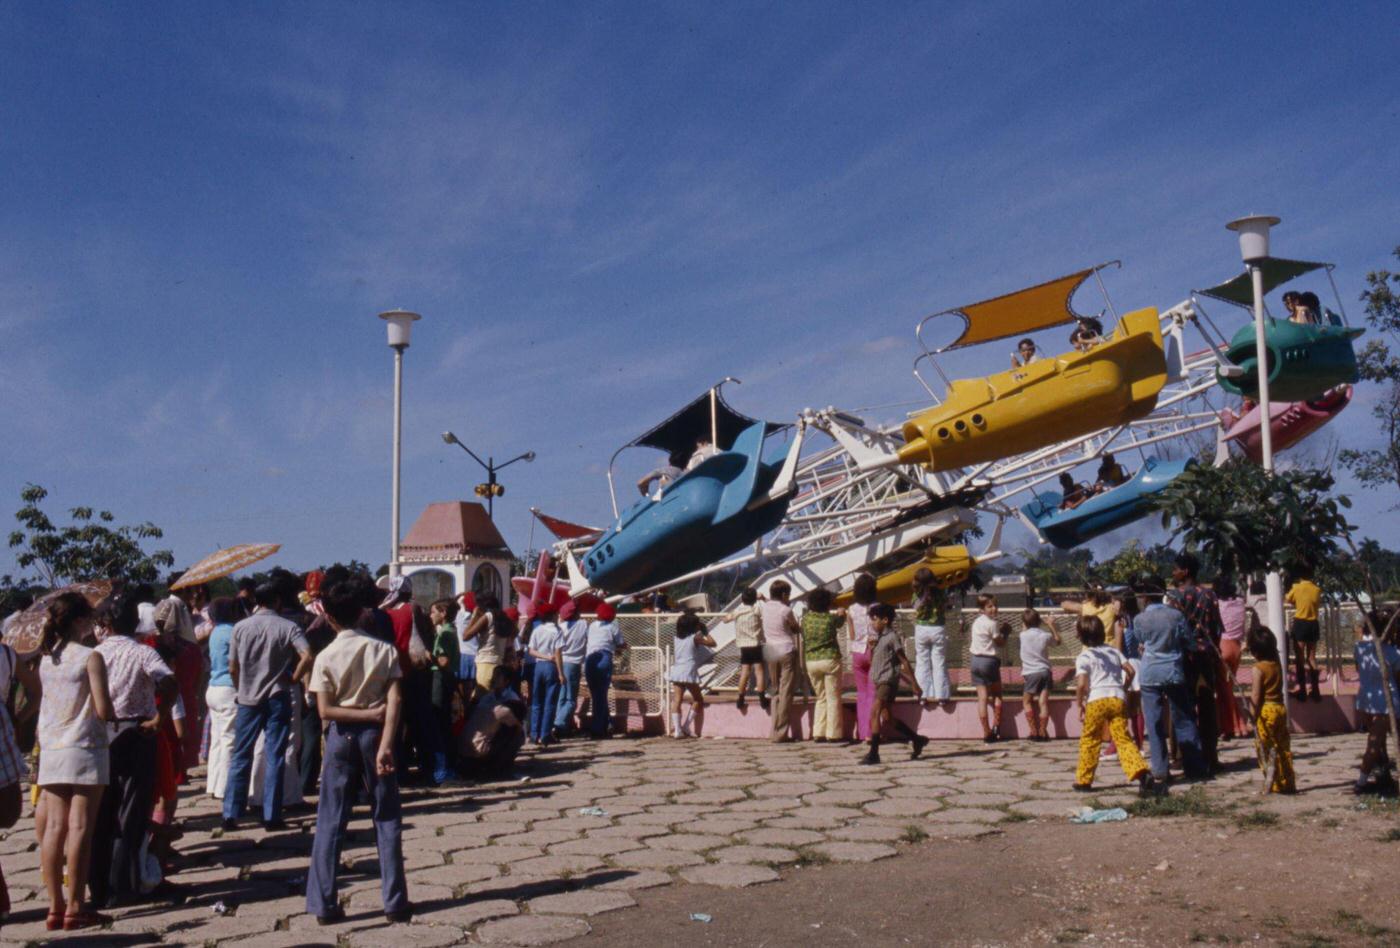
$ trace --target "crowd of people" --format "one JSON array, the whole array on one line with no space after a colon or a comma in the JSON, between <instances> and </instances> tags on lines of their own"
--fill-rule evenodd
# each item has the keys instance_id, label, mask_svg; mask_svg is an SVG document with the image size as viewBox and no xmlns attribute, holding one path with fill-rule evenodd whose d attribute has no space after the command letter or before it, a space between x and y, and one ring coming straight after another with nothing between
<instances>
[{"instance_id":1,"label":"crowd of people","mask_svg":"<svg viewBox=\"0 0 1400 948\"><path fill-rule=\"evenodd\" d=\"M1178 554L1169 580L1148 576L1113 593L1099 585L1059 605L1077 617L1073 631L1081 647L1072 676L1075 706L1081 720L1080 761L1072 787L1089 792L1101 756L1116 758L1144 796L1164 794L1173 780L1207 781L1220 771L1219 741L1254 735L1266 792L1295 791L1285 694L1287 675L1274 633L1262 621L1264 586L1255 582L1244 595L1227 578L1203 586L1197 556ZM829 590L809 592L800 620L794 616L788 584L774 581L764 598L751 588L742 592L739 609L723 618L734 623L739 662L737 707L744 710L753 683L772 719L772 741L792 740L789 724L795 682L805 673L813 700L812 739L817 742L842 741L846 732L841 699L843 659L848 660L856 692L852 741L867 744L865 763L878 763L883 734L907 742L917 759L927 742L889 710L902 678L926 709L952 699L948 657L947 595L927 568L915 572L912 600L914 659L911 665L893 628L894 614L879 598L876 577L864 572L855 578L849 607L834 610ZM1356 707L1369 737L1356 792L1394 792L1384 738L1389 726L1384 697L1385 674L1400 708L1400 651L1382 667L1365 620L1356 626L1356 659L1361 685ZM1003 741L1003 652L1013 633L992 594L981 594L968 633L968 674L985 743ZM1061 633L1032 607L1020 614L1019 654L1026 739L1050 740L1050 694L1055 685L1050 649L1062 644ZM1316 655L1322 594L1306 569L1300 569L1286 596L1295 613L1288 633L1294 656L1295 701L1321 701ZM677 623L676 665L671 669L673 736L698 735L705 704L695 679L696 647L710 646L697 619ZM1381 631L1383 657L1395 652L1400 633L1390 611L1378 610L1369 619ZM1239 694L1239 668L1246 648L1254 662L1249 697ZM685 696L692 696L692 719L683 717Z\"/></svg>"},{"instance_id":2,"label":"crowd of people","mask_svg":"<svg viewBox=\"0 0 1400 948\"><path fill-rule=\"evenodd\" d=\"M24 658L0 645L0 688L25 696L15 713L0 710L0 827L14 826L21 814L23 778L30 773L50 931L107 925L104 908L170 895L168 873L179 868L177 803L196 766L206 763L203 792L222 801L222 833L244 830L250 804L265 831L283 831L285 809L315 795L316 823L306 887L306 910L326 925L340 920L338 876L344 831L356 802L367 803L377 838L385 915L400 922L412 914L403 867L400 786L441 785L508 774L526 742L542 748L573 736L602 740L616 733L609 696L615 660L626 647L613 607L603 602L587 617L574 602L522 602L523 612L489 595L442 599L423 609L402 576L380 580L337 567L300 576L279 569L221 599L197 584L158 598L149 586L122 585L96 606L76 592L49 597L38 654ZM1225 581L1201 585L1196 557L1182 553L1167 583L1150 576L1115 594L1098 586L1062 603L1080 646L1072 678L1073 702L1082 723L1074 790L1090 791L1101 759L1114 759L1143 795L1164 794L1172 780L1207 781L1219 770L1219 740L1254 733L1266 793L1295 791L1285 696L1287 667L1253 597ZM738 708L744 709L755 684L775 742L793 741L794 700L804 681L812 691L812 740L865 744L862 764L879 764L883 743L901 740L918 759L929 742L894 711L904 685L927 710L950 701L948 593L927 568L913 578L913 662L873 574L859 573L844 608L827 589L812 590L795 609L787 582L744 592L731 615L740 662ZM1358 710L1367 739L1356 792L1396 792L1386 744L1389 726L1386 686L1400 707L1400 630L1390 612L1378 611L1357 628ZM969 633L969 671L984 742L1003 741L1003 654L1011 632L993 596L982 594ZM677 739L703 733L705 696L700 675L717 646L698 614L684 610L675 620L668 731ZM1026 740L1050 740L1051 648L1062 644L1060 632L1034 609L1025 609L1018 638ZM1301 573L1291 587L1295 700L1317 700L1318 586ZM1249 700L1236 696L1236 674L1244 648L1254 660ZM848 729L842 697L848 661L855 688L855 716ZM21 748L31 721L35 727L28 766ZM0 875L0 914L9 910Z\"/></svg>"}]
</instances>

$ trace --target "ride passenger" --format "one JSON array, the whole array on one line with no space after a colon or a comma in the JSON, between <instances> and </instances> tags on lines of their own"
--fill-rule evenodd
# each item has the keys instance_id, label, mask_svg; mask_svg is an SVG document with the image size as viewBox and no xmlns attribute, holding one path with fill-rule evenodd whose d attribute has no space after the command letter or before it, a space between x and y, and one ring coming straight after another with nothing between
<instances>
[{"instance_id":1,"label":"ride passenger","mask_svg":"<svg viewBox=\"0 0 1400 948\"><path fill-rule=\"evenodd\" d=\"M718 449L711 441L709 435L702 435L697 440L697 445L685 466L686 471L692 470L709 458L718 453Z\"/></svg>"},{"instance_id":2,"label":"ride passenger","mask_svg":"<svg viewBox=\"0 0 1400 948\"><path fill-rule=\"evenodd\" d=\"M1316 294L1309 291L1299 294L1297 306L1292 317L1293 322L1308 325L1320 325L1321 304Z\"/></svg>"},{"instance_id":3,"label":"ride passenger","mask_svg":"<svg viewBox=\"0 0 1400 948\"><path fill-rule=\"evenodd\" d=\"M1078 325L1071 335L1070 344L1076 350L1083 353L1088 352L1095 346L1103 341L1103 324L1096 318L1086 317L1078 319Z\"/></svg>"},{"instance_id":4,"label":"ride passenger","mask_svg":"<svg viewBox=\"0 0 1400 948\"><path fill-rule=\"evenodd\" d=\"M1060 510L1072 510L1085 502L1091 496L1087 486L1076 482L1068 472L1062 472L1059 479L1062 497L1060 505Z\"/></svg>"},{"instance_id":5,"label":"ride passenger","mask_svg":"<svg viewBox=\"0 0 1400 948\"><path fill-rule=\"evenodd\" d=\"M668 486L683 475L684 471L683 465L685 460L683 452L670 452L667 463L653 470L637 481L637 486L642 496L650 496L654 499L658 499ZM652 494L651 486L655 481L657 485L656 492Z\"/></svg>"},{"instance_id":6,"label":"ride passenger","mask_svg":"<svg viewBox=\"0 0 1400 948\"><path fill-rule=\"evenodd\" d=\"M1290 290L1284 293L1282 297L1282 303L1288 314L1287 319L1292 322L1302 322L1297 313L1298 306L1301 294L1299 292Z\"/></svg>"},{"instance_id":7,"label":"ride passenger","mask_svg":"<svg viewBox=\"0 0 1400 948\"><path fill-rule=\"evenodd\" d=\"M1037 347L1033 340L1029 338L1023 338L1018 342L1017 351L1011 355L1011 364L1013 369L1025 367L1040 358Z\"/></svg>"},{"instance_id":8,"label":"ride passenger","mask_svg":"<svg viewBox=\"0 0 1400 948\"><path fill-rule=\"evenodd\" d=\"M1125 483L1129 478L1123 466L1116 461L1112 453L1106 452L1103 456L1096 477L1096 488L1101 492Z\"/></svg>"}]
</instances>

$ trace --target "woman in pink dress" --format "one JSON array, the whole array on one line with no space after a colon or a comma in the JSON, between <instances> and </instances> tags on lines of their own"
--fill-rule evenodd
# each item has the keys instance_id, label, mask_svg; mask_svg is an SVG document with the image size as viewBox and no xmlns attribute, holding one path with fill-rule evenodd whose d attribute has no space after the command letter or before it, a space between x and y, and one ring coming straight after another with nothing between
<instances>
[{"instance_id":1,"label":"woman in pink dress","mask_svg":"<svg viewBox=\"0 0 1400 948\"><path fill-rule=\"evenodd\" d=\"M1221 737L1241 737L1247 735L1247 727L1237 708L1235 692L1236 680L1248 627L1246 603L1232 580L1220 578L1213 584L1223 629L1219 649L1226 673L1220 675L1217 684L1217 716Z\"/></svg>"},{"instance_id":2,"label":"woman in pink dress","mask_svg":"<svg viewBox=\"0 0 1400 948\"><path fill-rule=\"evenodd\" d=\"M853 604L847 609L847 622L852 670L857 692L856 723L858 740L862 742L870 740L870 712L874 699L874 691L869 676L871 661L871 641L873 637L873 630L869 621L868 610L877 600L877 584L873 574L863 572L856 577L853 589Z\"/></svg>"}]
</instances>

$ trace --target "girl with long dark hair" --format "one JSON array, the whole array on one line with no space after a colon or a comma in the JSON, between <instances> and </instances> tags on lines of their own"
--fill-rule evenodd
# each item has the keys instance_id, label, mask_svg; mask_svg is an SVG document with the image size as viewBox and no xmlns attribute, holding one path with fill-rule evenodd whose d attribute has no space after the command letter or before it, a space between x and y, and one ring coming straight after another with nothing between
<instances>
[{"instance_id":1,"label":"girl with long dark hair","mask_svg":"<svg viewBox=\"0 0 1400 948\"><path fill-rule=\"evenodd\" d=\"M108 736L105 722L114 719L103 656L82 643L91 636L95 613L82 594L69 593L58 596L49 606L41 643L40 678L43 693L37 729L40 756L37 780L41 797L36 812L36 829L40 844L42 875L49 899L47 930L75 930L109 923L110 919L83 907L82 900L89 873L92 841L103 793L109 780ZM67 899L63 890L65 862L67 870Z\"/></svg>"}]
</instances>

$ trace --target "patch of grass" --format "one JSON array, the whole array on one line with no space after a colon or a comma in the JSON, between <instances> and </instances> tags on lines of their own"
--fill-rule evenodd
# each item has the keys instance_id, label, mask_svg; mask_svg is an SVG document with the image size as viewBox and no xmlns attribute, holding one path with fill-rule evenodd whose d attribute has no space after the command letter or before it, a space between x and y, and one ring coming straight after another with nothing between
<instances>
[{"instance_id":1,"label":"patch of grass","mask_svg":"<svg viewBox=\"0 0 1400 948\"><path fill-rule=\"evenodd\" d=\"M806 847L798 849L799 863L803 865L812 866L828 865L834 861L826 852ZM779 871L784 867L778 864L774 864L770 867Z\"/></svg>"},{"instance_id":2,"label":"patch of grass","mask_svg":"<svg viewBox=\"0 0 1400 948\"><path fill-rule=\"evenodd\" d=\"M1332 920L1335 927L1345 932L1372 939L1394 934L1394 930L1388 927L1371 923L1362 916L1358 914L1344 910L1338 910L1333 913Z\"/></svg>"},{"instance_id":3,"label":"patch of grass","mask_svg":"<svg viewBox=\"0 0 1400 948\"><path fill-rule=\"evenodd\" d=\"M1071 927L1061 931L1054 936L1054 942L1057 944L1073 944L1081 942L1088 936L1092 934L1090 930L1080 927Z\"/></svg>"},{"instance_id":4,"label":"patch of grass","mask_svg":"<svg viewBox=\"0 0 1400 948\"><path fill-rule=\"evenodd\" d=\"M1335 818L1327 818L1319 821L1319 826L1326 829L1335 829L1341 826L1341 821Z\"/></svg>"},{"instance_id":5,"label":"patch of grass","mask_svg":"<svg viewBox=\"0 0 1400 948\"><path fill-rule=\"evenodd\" d=\"M1199 931L1193 931L1190 936L1189 941L1198 944L1206 943L1223 944L1234 944L1239 943L1244 939L1225 933L1216 933L1212 934Z\"/></svg>"},{"instance_id":6,"label":"patch of grass","mask_svg":"<svg viewBox=\"0 0 1400 948\"><path fill-rule=\"evenodd\" d=\"M1007 810L999 822L1001 824L1006 824L1027 822L1033 819L1030 815L1017 811Z\"/></svg>"},{"instance_id":7,"label":"patch of grass","mask_svg":"<svg viewBox=\"0 0 1400 948\"><path fill-rule=\"evenodd\" d=\"M1242 829L1270 828L1278 825L1280 821L1278 815L1270 811L1257 810L1237 815L1234 820L1236 826Z\"/></svg>"},{"instance_id":8,"label":"patch of grass","mask_svg":"<svg viewBox=\"0 0 1400 948\"><path fill-rule=\"evenodd\" d=\"M1385 832L1378 840L1382 842L1400 842L1400 827L1394 827Z\"/></svg>"},{"instance_id":9,"label":"patch of grass","mask_svg":"<svg viewBox=\"0 0 1400 948\"><path fill-rule=\"evenodd\" d=\"M910 824L905 827L901 839L907 843L917 843L929 839L929 833L921 827L915 824Z\"/></svg>"},{"instance_id":10,"label":"patch of grass","mask_svg":"<svg viewBox=\"0 0 1400 948\"><path fill-rule=\"evenodd\" d=\"M1295 935L1283 944L1290 948L1324 948L1337 944L1336 940L1326 935L1315 933L1304 932Z\"/></svg>"},{"instance_id":11,"label":"patch of grass","mask_svg":"<svg viewBox=\"0 0 1400 948\"><path fill-rule=\"evenodd\" d=\"M1132 817L1166 817L1185 816L1212 817L1221 815L1222 811L1218 805L1209 800L1203 788L1193 787L1183 793L1136 800L1124 807Z\"/></svg>"}]
</instances>

